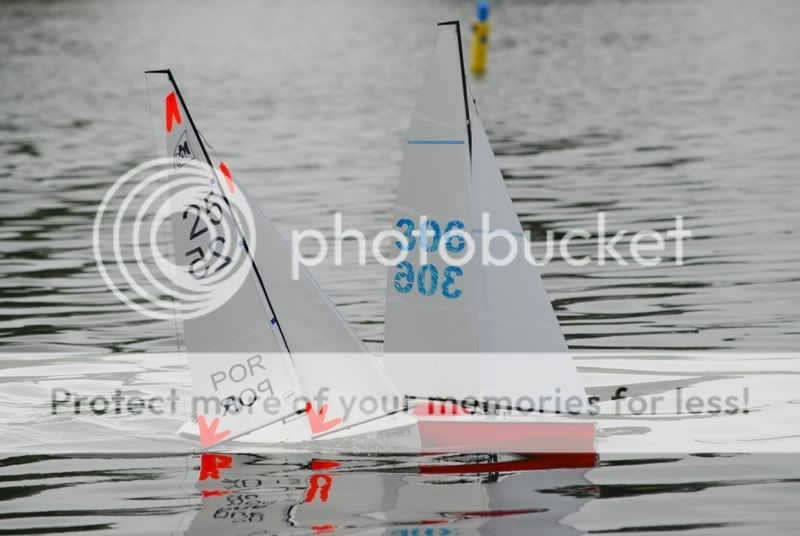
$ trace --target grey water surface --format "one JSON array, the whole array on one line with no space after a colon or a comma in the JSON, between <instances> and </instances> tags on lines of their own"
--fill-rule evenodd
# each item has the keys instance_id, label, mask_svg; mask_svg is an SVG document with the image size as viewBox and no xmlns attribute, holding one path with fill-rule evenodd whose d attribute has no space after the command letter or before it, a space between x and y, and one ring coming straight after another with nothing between
<instances>
[{"instance_id":1,"label":"grey water surface","mask_svg":"<svg viewBox=\"0 0 800 536\"><path fill-rule=\"evenodd\" d=\"M118 176L154 155L143 70L171 67L202 133L283 232L313 227L331 235L334 211L342 211L346 225L373 235L389 226L404 136L439 20L461 19L466 47L474 2L190 2L52 1L0 2L0 351L22 353L0 366L0 438L42 440L27 404L55 373L81 374L82 360L42 362L41 355L118 353L119 359L86 367L87 381L123 382L145 392L166 388L161 382L179 366L124 358L126 353L175 351L175 325L141 316L117 300L101 279L92 254L92 224L98 204ZM598 210L605 213L607 232L670 229L679 215L693 234L680 267L669 254L659 266L571 266L558 257L540 270L571 349L754 352L794 352L800 341L800 247L800 3L789 0L671 0L649 1L591 1L493 2L489 73L469 82L519 216L538 243L577 227L595 231ZM796 534L800 527L798 454L618 455L601 457L594 467L441 474L432 468L472 461L448 457L369 457L237 456L227 460L204 460L195 455L121 455L49 456L20 450L0 458L0 534L93 533L137 534L385 533L402 535L491 533L592 534ZM322 265L311 270L363 339L377 351L383 339L385 268L375 264L362 269L347 254L345 266ZM598 243L586 240L573 253L595 255ZM228 468L222 483L212 486L214 463ZM603 357L578 364L583 374L602 366ZM796 392L785 395L785 404L798 404Z\"/></svg>"}]
</instances>

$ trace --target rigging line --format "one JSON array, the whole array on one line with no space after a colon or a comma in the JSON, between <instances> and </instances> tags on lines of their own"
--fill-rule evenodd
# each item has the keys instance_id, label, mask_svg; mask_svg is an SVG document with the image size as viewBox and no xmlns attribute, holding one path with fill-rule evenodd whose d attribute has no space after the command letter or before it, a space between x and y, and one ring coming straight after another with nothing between
<instances>
[{"instance_id":1,"label":"rigging line","mask_svg":"<svg viewBox=\"0 0 800 536\"><path fill-rule=\"evenodd\" d=\"M457 20L439 22L437 26L447 26L451 25L455 27L459 54L459 63L462 85L462 91L466 124L468 143L468 147L470 158L472 153L472 137L467 93L466 78L464 67L462 41L460 27L460 22Z\"/></svg>"},{"instance_id":2,"label":"rigging line","mask_svg":"<svg viewBox=\"0 0 800 536\"><path fill-rule=\"evenodd\" d=\"M461 33L460 28L460 23L456 22L455 26L458 44L459 56L459 64L462 83L462 90L467 132L469 153L471 158L472 152L472 138L471 125L468 101L466 76L464 66L464 62Z\"/></svg>"},{"instance_id":3,"label":"rigging line","mask_svg":"<svg viewBox=\"0 0 800 536\"><path fill-rule=\"evenodd\" d=\"M218 154L214 148L207 139L203 133L198 131L198 134L202 139L217 159L220 159Z\"/></svg>"},{"instance_id":4,"label":"rigging line","mask_svg":"<svg viewBox=\"0 0 800 536\"><path fill-rule=\"evenodd\" d=\"M184 486L189 478L190 468L190 459L196 457L196 452L194 449L183 456L185 460L184 474L183 478L178 485L179 490L184 493L187 507L180 516L177 529L182 532L184 521L189 513L193 511L193 506L189 494L185 493Z\"/></svg>"},{"instance_id":5,"label":"rigging line","mask_svg":"<svg viewBox=\"0 0 800 536\"><path fill-rule=\"evenodd\" d=\"M173 319L176 337L175 341L176 345L176 352L181 353L180 340L180 331L175 298L175 289L173 280L168 277L169 285L173 293L169 295L173 311ZM150 95L152 95L150 82L146 72L145 79L147 90L146 95L148 112L150 119L150 127L154 148L157 154L159 153L156 138L152 108L150 100ZM168 241L166 236L166 225L162 233L163 243L163 249L168 252L173 266L177 266L175 261L173 248L168 247ZM188 383L185 376L185 370L182 366L179 373L181 386L183 389ZM187 399L183 396L182 403L184 414L191 416L191 412L187 405L188 403Z\"/></svg>"},{"instance_id":6,"label":"rigging line","mask_svg":"<svg viewBox=\"0 0 800 536\"><path fill-rule=\"evenodd\" d=\"M472 188L472 139L472 125L468 99L467 84L467 80L465 72L461 33L459 21L454 21L457 39L459 55L459 65L462 84L462 92L467 135L468 147L468 164L469 168L468 183ZM478 296L478 286L480 283L479 277L474 277L472 285L474 294ZM476 330L474 338L476 349L480 350L480 330ZM480 367L476 362L477 372L480 376ZM470 211L472 210L472 206L470 206Z\"/></svg>"},{"instance_id":7,"label":"rigging line","mask_svg":"<svg viewBox=\"0 0 800 536\"><path fill-rule=\"evenodd\" d=\"M150 119L150 128L153 141L153 147L158 155L158 150L155 133L155 129L153 128L154 122L151 104L150 100L151 90L150 82L146 72L145 75L147 107ZM169 282L170 287L174 293L169 295L171 303L172 303L173 315L176 337L176 350L180 353L180 339L177 312L175 302L173 281L171 279ZM166 237L164 237L164 249L169 251L173 265L175 265L174 254L171 249L166 247L167 243Z\"/></svg>"},{"instance_id":8,"label":"rigging line","mask_svg":"<svg viewBox=\"0 0 800 536\"><path fill-rule=\"evenodd\" d=\"M211 144L210 144L205 136L201 131L197 131L198 137L202 139L201 146L204 141L208 146L208 147L215 158L221 162L223 162L221 157ZM275 325L280 329L278 322L277 316L268 299L268 303L270 310L270 326ZM283 342L286 347L288 353L289 352L292 363L294 363L294 360L289 351L288 345L284 337L282 335ZM266 296L266 289L265 291L265 298Z\"/></svg>"}]
</instances>

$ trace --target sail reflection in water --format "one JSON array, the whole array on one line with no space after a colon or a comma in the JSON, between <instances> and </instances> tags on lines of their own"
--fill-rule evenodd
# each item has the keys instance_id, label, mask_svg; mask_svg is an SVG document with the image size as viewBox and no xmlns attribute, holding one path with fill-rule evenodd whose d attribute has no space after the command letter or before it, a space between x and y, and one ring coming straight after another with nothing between
<instances>
[{"instance_id":1,"label":"sail reflection in water","mask_svg":"<svg viewBox=\"0 0 800 536\"><path fill-rule=\"evenodd\" d=\"M187 483L196 474L196 483L192 491L199 494L201 505L192 516L186 516L176 534L192 535L273 533L292 529L304 532L323 533L357 528L354 533L403 535L430 534L506 534L539 530L549 534L578 534L574 529L559 522L594 496L596 490L585 477L586 468L594 465L594 455L557 455L502 459L490 456L427 458L382 457L373 459L340 457L323 459L281 457L280 461L266 457L207 453L202 455L199 466L190 471Z\"/></svg>"}]
</instances>

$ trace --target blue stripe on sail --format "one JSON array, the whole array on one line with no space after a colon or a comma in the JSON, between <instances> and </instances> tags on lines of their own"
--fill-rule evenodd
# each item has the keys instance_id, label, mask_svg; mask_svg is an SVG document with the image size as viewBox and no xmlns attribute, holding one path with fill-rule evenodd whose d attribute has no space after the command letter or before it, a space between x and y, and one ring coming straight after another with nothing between
<instances>
[{"instance_id":1,"label":"blue stripe on sail","mask_svg":"<svg viewBox=\"0 0 800 536\"><path fill-rule=\"evenodd\" d=\"M463 145L465 141L460 140L434 139L416 139L412 140L407 140L407 144L420 145Z\"/></svg>"}]
</instances>

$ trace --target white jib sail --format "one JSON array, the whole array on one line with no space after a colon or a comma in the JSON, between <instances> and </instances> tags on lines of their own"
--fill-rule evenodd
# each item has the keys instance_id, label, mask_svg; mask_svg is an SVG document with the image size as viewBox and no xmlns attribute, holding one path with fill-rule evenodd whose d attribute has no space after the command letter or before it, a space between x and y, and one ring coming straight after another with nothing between
<instances>
[{"instance_id":1,"label":"white jib sail","mask_svg":"<svg viewBox=\"0 0 800 536\"><path fill-rule=\"evenodd\" d=\"M251 199L255 221L255 234L247 241L255 245L255 260L261 270L271 302L277 312L304 395L313 401L312 411L321 412L326 405L326 421L342 420L339 425L322 430L312 429L313 435L327 434L378 418L399 408L402 397L358 336L308 270L301 264L296 281L292 276L292 252L277 230ZM385 400L391 402L376 408L371 402ZM237 195L247 195L242 187L237 184Z\"/></svg>"},{"instance_id":2,"label":"white jib sail","mask_svg":"<svg viewBox=\"0 0 800 536\"><path fill-rule=\"evenodd\" d=\"M506 239L496 237L490 240L490 232L504 230L516 243L517 252L506 265L481 266L476 286L478 297L478 344L481 354L479 372L483 399L505 397L513 402L526 397L536 398L536 408L564 411L564 401L571 396L585 402L585 392L541 279L535 267L529 263L522 252L526 244L522 229L488 139L476 110L472 109L471 120L473 143L471 193L476 222L486 217L490 228L485 232L478 226L473 234L479 251L488 239L487 247L494 259L504 259L512 247Z\"/></svg>"}]
</instances>

